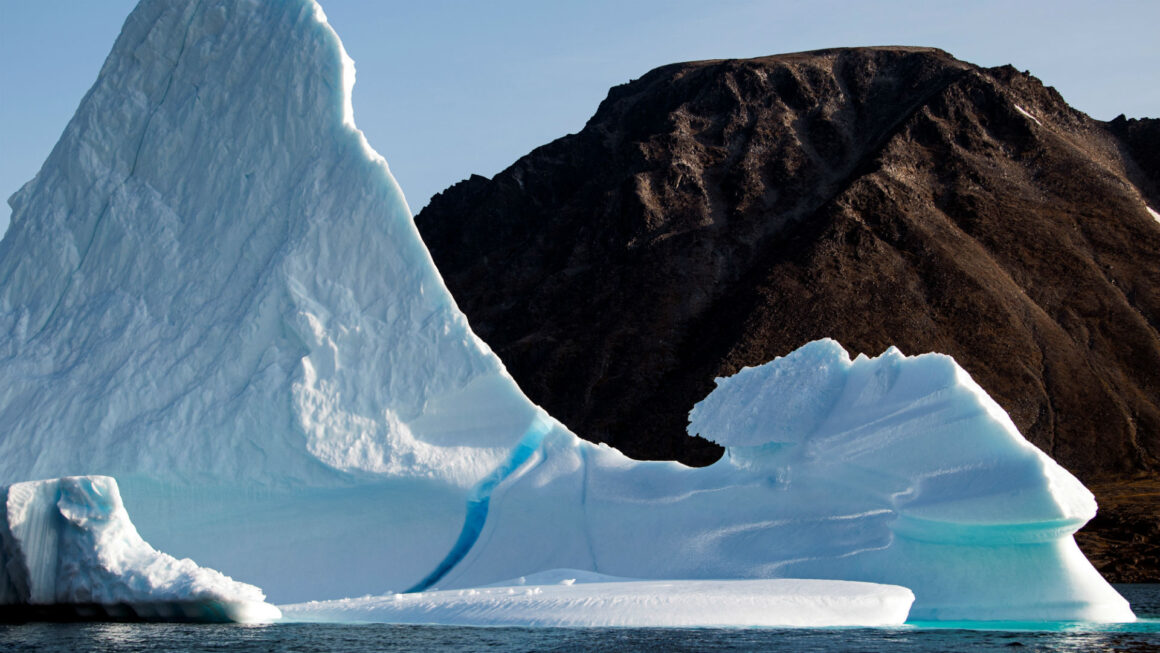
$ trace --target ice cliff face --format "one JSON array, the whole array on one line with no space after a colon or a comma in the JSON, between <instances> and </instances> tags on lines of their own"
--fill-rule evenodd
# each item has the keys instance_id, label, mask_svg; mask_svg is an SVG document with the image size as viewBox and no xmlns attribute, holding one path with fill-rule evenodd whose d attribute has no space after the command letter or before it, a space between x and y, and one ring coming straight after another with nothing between
<instances>
[{"instance_id":1,"label":"ice cliff face","mask_svg":"<svg viewBox=\"0 0 1160 653\"><path fill-rule=\"evenodd\" d=\"M155 546L263 587L275 602L337 598L431 586L462 588L559 567L646 578L823 577L904 584L914 590L916 613L949 618L1131 618L1126 606L1075 550L1069 534L1092 513L1090 497L1030 448L991 403L980 409L974 387L944 358L940 375L890 352L863 384L878 391L843 400L859 370L833 342L774 366L801 381L766 387L734 381L720 414L757 410L752 420L735 423L697 413L704 433L731 447L731 456L708 469L631 461L614 450L582 442L528 401L457 310L416 233L402 195L383 162L354 127L350 99L354 68L314 2L145 2L131 14L104 68L38 176L13 197L13 222L0 247L0 484L79 474L114 475L140 533ZM990 444L977 452L957 440L969 422ZM883 419L877 398L896 398L897 414L925 419ZM814 356L832 361L830 373L810 366ZM980 483L1013 474L997 492ZM1000 514L1003 528L981 518Z\"/></svg>"},{"instance_id":2,"label":"ice cliff face","mask_svg":"<svg viewBox=\"0 0 1160 653\"><path fill-rule=\"evenodd\" d=\"M350 103L354 69L317 5L312 3L146 2L134 10L95 83L37 177L12 198L13 226L0 251L0 420L15 436L0 440L0 478L44 477L93 472L252 482L332 485L349 473L434 476L467 487L493 468L527 425L533 412L491 352L472 334L444 288L413 226L405 201L386 166L354 127ZM470 421L455 417L470 408Z\"/></svg>"}]
</instances>

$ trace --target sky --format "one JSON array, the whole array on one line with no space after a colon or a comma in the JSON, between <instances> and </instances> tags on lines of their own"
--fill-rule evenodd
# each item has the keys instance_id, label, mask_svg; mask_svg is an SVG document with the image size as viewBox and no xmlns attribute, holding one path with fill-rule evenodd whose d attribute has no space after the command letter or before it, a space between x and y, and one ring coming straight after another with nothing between
<instances>
[{"instance_id":1,"label":"sky","mask_svg":"<svg viewBox=\"0 0 1160 653\"><path fill-rule=\"evenodd\" d=\"M939 47L964 60L984 66L1015 65L1055 87L1071 105L1106 121L1123 112L1130 117L1160 117L1160 0L1085 1L1067 0L880 1L860 0L586 0L582 1L508 0L321 0L322 6L358 68L353 104L357 124L388 162L414 211L421 209L432 195L473 173L491 177L534 148L582 128L610 87L638 78L654 67L680 61L757 56L841 46L920 45ZM0 196L5 199L36 174L101 67L134 0L0 0ZM5 201L0 208L0 231L7 229L10 211Z\"/></svg>"}]
</instances>

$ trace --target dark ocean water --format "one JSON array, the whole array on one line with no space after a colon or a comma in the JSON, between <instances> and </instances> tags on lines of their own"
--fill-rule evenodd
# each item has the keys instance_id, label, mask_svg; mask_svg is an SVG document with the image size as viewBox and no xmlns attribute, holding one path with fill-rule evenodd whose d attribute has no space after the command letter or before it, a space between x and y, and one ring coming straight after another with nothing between
<instances>
[{"instance_id":1,"label":"dark ocean water","mask_svg":"<svg viewBox=\"0 0 1160 653\"><path fill-rule=\"evenodd\" d=\"M195 651L233 653L288 651L307 653L334 651L580 651L603 650L673 651L734 651L779 650L808 652L849 651L989 651L1160 651L1160 585L1121 585L1116 588L1129 599L1142 622L1107 626L1049 623L1004 624L1003 629L994 629L994 624L912 624L894 628L765 629L517 628L477 628L426 626L309 624L281 624L262 626L149 624L29 624L0 626L0 651Z\"/></svg>"}]
</instances>

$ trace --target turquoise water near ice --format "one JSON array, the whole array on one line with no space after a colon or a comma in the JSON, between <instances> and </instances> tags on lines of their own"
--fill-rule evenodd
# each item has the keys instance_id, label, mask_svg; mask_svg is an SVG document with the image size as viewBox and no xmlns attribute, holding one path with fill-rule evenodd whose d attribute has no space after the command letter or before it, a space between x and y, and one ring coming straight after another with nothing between
<instances>
[{"instance_id":1,"label":"turquoise water near ice","mask_svg":"<svg viewBox=\"0 0 1160 653\"><path fill-rule=\"evenodd\" d=\"M368 652L373 651L740 651L775 650L811 652L850 651L1078 651L1160 651L1160 584L1115 586L1130 601L1141 620L1130 624L1106 624L1019 622L1002 623L960 622L913 623L892 628L765 629L525 628L479 628L369 624L278 624L262 626L166 624L29 624L0 626L0 651L195 651L241 653L253 651L297 651L303 653L330 651Z\"/></svg>"}]
</instances>

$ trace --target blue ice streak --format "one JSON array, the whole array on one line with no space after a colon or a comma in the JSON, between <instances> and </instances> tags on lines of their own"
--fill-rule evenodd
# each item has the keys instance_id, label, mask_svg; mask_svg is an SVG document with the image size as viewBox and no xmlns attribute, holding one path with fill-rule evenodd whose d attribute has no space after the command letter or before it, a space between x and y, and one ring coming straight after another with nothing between
<instances>
[{"instance_id":1,"label":"blue ice streak","mask_svg":"<svg viewBox=\"0 0 1160 653\"><path fill-rule=\"evenodd\" d=\"M450 551L431 573L406 591L406 593L421 592L431 587L442 578L465 557L480 536L488 515L491 495L495 488L513 472L526 462L539 447L552 426L544 414L538 414L532 422L505 462L477 484L472 490L467 500L465 521L458 538Z\"/></svg>"}]
</instances>

